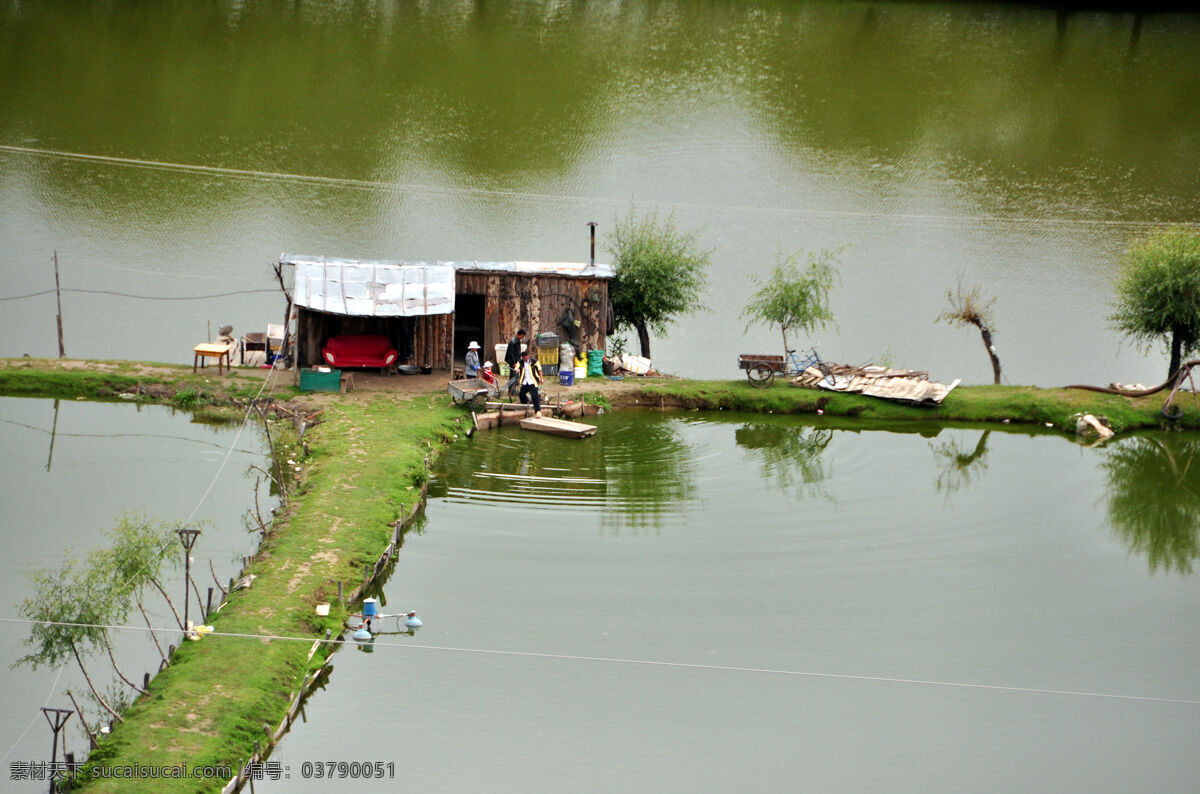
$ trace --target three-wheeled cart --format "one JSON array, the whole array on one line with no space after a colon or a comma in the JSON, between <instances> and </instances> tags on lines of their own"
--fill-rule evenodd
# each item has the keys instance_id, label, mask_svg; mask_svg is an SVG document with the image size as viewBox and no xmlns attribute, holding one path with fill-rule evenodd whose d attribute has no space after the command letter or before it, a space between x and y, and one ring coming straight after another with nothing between
<instances>
[{"instance_id":1,"label":"three-wheeled cart","mask_svg":"<svg viewBox=\"0 0 1200 794\"><path fill-rule=\"evenodd\" d=\"M751 385L757 388L766 388L772 385L776 375L789 376L799 375L811 367L815 367L827 378L832 378L830 369L820 358L815 349L810 350L807 356L802 359L798 357L796 350L789 349L786 356L765 354L739 354L738 359L739 368L745 370Z\"/></svg>"}]
</instances>

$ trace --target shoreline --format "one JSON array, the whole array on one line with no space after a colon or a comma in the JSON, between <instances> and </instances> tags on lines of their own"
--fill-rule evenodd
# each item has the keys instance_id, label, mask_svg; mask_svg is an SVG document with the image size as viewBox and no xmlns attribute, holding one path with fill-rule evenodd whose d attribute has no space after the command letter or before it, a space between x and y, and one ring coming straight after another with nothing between
<instances>
[{"instance_id":1,"label":"shoreline","mask_svg":"<svg viewBox=\"0 0 1200 794\"><path fill-rule=\"evenodd\" d=\"M628 376L623 382L593 377L568 388L548 380L544 388L550 401L558 397L599 403L603 407L720 410L789 414L821 414L829 419L843 418L863 427L875 423L924 421L1039 425L1075 435L1077 415L1089 414L1106 417L1117 434L1140 429L1200 430L1200 403L1184 391L1173 405L1183 413L1171 421L1161 414L1166 391L1137 398L1080 389L984 385L959 386L937 407L908 405L865 396L794 387L782 382L765 389L752 388L747 380L697 380L666 376ZM380 393L405 398L442 395L450 405L446 390L447 372L410 376L381 376L373 372L355 373L355 387L350 393L300 392L293 384L292 371L235 367L219 377L212 366L193 374L186 366L147 362L56 359L0 358L0 396L70 399L131 400L161 404L226 418L234 414L228 409L242 409L261 391L264 379L273 372L280 374L270 398L287 404L294 410L316 410L339 401L357 405Z\"/></svg>"}]
</instances>

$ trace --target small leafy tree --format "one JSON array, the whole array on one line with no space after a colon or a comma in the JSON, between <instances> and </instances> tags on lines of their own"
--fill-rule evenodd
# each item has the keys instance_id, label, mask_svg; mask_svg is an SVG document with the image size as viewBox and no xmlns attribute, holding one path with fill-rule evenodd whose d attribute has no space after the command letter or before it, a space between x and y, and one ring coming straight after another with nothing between
<instances>
[{"instance_id":1,"label":"small leafy tree","mask_svg":"<svg viewBox=\"0 0 1200 794\"><path fill-rule=\"evenodd\" d=\"M808 254L806 267L801 268L798 253L778 254L778 260L765 282L751 275L752 280L759 288L751 297L741 316L748 321L745 329L758 322L781 328L785 354L789 350L788 331L794 329L810 332L834 322L829 302L829 294L837 276L837 251L823 251L818 254Z\"/></svg>"},{"instance_id":2,"label":"small leafy tree","mask_svg":"<svg viewBox=\"0 0 1200 794\"><path fill-rule=\"evenodd\" d=\"M114 599L93 570L70 559L65 559L60 567L40 571L32 575L33 593L17 608L21 618L34 621L50 621L31 623L30 636L24 642L32 651L12 665L29 664L34 670L43 665L54 667L74 659L97 702L120 722L121 716L102 696L88 672L82 657L101 647L106 626L112 622L115 609Z\"/></svg>"},{"instance_id":3,"label":"small leafy tree","mask_svg":"<svg viewBox=\"0 0 1200 794\"><path fill-rule=\"evenodd\" d=\"M997 298L983 299L979 285L965 288L961 274L958 278L956 289L946 293L949 306L937 318L938 322L946 322L957 327L973 325L978 328L992 365L994 376L994 384L999 385L1001 381L1001 365L992 338L991 327L994 321L994 305Z\"/></svg>"},{"instance_id":4,"label":"small leafy tree","mask_svg":"<svg viewBox=\"0 0 1200 794\"><path fill-rule=\"evenodd\" d=\"M151 519L134 512L121 515L114 527L104 532L113 545L92 551L84 563L65 556L61 565L31 573L31 594L17 607L20 616L31 621L30 636L23 642L31 651L14 663L37 669L42 666L58 666L73 659L82 673L95 701L115 719L121 720L121 698L105 697L96 686L85 664L84 657L106 651L117 675L133 690L143 691L118 668L106 626L124 624L135 602L145 615L140 594L150 585L162 595L182 630L183 625L160 580L164 568L176 564L178 557L177 529L196 526L182 522L170 523Z\"/></svg>"},{"instance_id":5,"label":"small leafy tree","mask_svg":"<svg viewBox=\"0 0 1200 794\"><path fill-rule=\"evenodd\" d=\"M608 247L614 258L615 275L608 290L617 328L631 327L637 331L642 356L650 357L650 331L662 335L673 317L693 312L702 307L701 296L706 284L707 270L711 263L711 251L699 247L696 233L677 230L672 215L661 223L654 212L639 218L631 212L626 218L615 222L612 240Z\"/></svg>"},{"instance_id":6,"label":"small leafy tree","mask_svg":"<svg viewBox=\"0 0 1200 794\"><path fill-rule=\"evenodd\" d=\"M1131 243L1122 260L1122 272L1116 287L1117 296L1116 311L1110 318L1117 329L1132 337L1136 344L1147 350L1161 339L1169 350L1168 379L1178 370L1184 357L1200 347L1200 231L1181 228L1156 230Z\"/></svg>"}]
</instances>

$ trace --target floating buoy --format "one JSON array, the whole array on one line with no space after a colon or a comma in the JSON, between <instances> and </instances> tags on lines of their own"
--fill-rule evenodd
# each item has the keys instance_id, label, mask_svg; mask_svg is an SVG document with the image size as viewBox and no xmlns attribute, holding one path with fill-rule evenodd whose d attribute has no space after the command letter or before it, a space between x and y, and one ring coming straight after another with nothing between
<instances>
[{"instance_id":1,"label":"floating buoy","mask_svg":"<svg viewBox=\"0 0 1200 794\"><path fill-rule=\"evenodd\" d=\"M411 629L420 628L423 624L422 622L415 612L409 612L405 621L405 626Z\"/></svg>"},{"instance_id":2,"label":"floating buoy","mask_svg":"<svg viewBox=\"0 0 1200 794\"><path fill-rule=\"evenodd\" d=\"M361 627L352 634L352 637L355 641L362 642L368 641L372 639L372 635L370 631L364 627Z\"/></svg>"}]
</instances>

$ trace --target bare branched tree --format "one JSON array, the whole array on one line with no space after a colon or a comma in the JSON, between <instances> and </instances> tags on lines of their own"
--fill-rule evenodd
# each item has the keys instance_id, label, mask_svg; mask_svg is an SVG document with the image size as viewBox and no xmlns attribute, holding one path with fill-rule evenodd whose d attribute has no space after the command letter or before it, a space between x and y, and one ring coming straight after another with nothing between
<instances>
[{"instance_id":1,"label":"bare branched tree","mask_svg":"<svg viewBox=\"0 0 1200 794\"><path fill-rule=\"evenodd\" d=\"M995 385L1001 384L1001 366L992 337L991 327L994 321L993 309L996 298L983 299L979 286L964 287L961 273L958 277L956 289L947 291L948 306L937 318L938 322L946 322L957 327L973 325L978 328L992 365Z\"/></svg>"}]
</instances>

